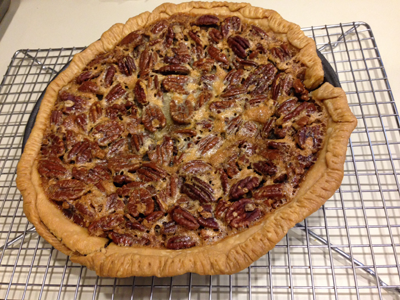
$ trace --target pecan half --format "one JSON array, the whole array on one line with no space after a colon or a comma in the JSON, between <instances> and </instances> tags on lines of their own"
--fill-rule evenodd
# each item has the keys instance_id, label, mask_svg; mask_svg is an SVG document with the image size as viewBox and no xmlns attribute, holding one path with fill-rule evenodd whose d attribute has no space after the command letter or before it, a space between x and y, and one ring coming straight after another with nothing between
<instances>
[{"instance_id":1,"label":"pecan half","mask_svg":"<svg viewBox=\"0 0 400 300\"><path fill-rule=\"evenodd\" d=\"M241 28L241 22L240 18L234 16L225 19L221 27L221 31L224 38L226 38L228 37L231 30L235 32L240 30Z\"/></svg>"},{"instance_id":2,"label":"pecan half","mask_svg":"<svg viewBox=\"0 0 400 300\"><path fill-rule=\"evenodd\" d=\"M101 118L102 114L102 108L99 102L96 102L92 104L89 111L89 119L92 123L96 123L99 118Z\"/></svg>"},{"instance_id":3,"label":"pecan half","mask_svg":"<svg viewBox=\"0 0 400 300\"><path fill-rule=\"evenodd\" d=\"M165 75L187 75L191 72L190 71L187 67L177 64L170 64L172 65L168 65L164 66L157 70L154 70L154 72L159 73Z\"/></svg>"},{"instance_id":4,"label":"pecan half","mask_svg":"<svg viewBox=\"0 0 400 300\"><path fill-rule=\"evenodd\" d=\"M80 91L86 93L94 93L94 94L98 92L99 88L95 82L91 81L86 81L81 84L81 86L77 89Z\"/></svg>"},{"instance_id":5,"label":"pecan half","mask_svg":"<svg viewBox=\"0 0 400 300\"><path fill-rule=\"evenodd\" d=\"M116 72L116 67L115 69L114 65L111 65L107 70L105 75L104 82L105 87L109 87L113 83L113 79Z\"/></svg>"},{"instance_id":6,"label":"pecan half","mask_svg":"<svg viewBox=\"0 0 400 300\"><path fill-rule=\"evenodd\" d=\"M154 149L150 149L147 153L150 160L158 165L169 166L171 162L173 154L173 143L172 139L168 137L164 137L164 141L159 145L157 145Z\"/></svg>"},{"instance_id":7,"label":"pecan half","mask_svg":"<svg viewBox=\"0 0 400 300\"><path fill-rule=\"evenodd\" d=\"M148 182L160 180L166 178L168 174L166 171L152 162L148 163L143 163L143 166L138 170L137 171L138 174L140 179L145 182Z\"/></svg>"},{"instance_id":8,"label":"pecan half","mask_svg":"<svg viewBox=\"0 0 400 300\"><path fill-rule=\"evenodd\" d=\"M194 111L194 107L191 101L189 100L185 100L182 104L178 105L177 104L175 100L170 101L170 109L171 117L176 123L181 124L189 124Z\"/></svg>"},{"instance_id":9,"label":"pecan half","mask_svg":"<svg viewBox=\"0 0 400 300\"><path fill-rule=\"evenodd\" d=\"M172 219L178 224L186 228L191 230L195 230L199 228L199 224L194 216L184 209L180 207L177 207L173 210L172 215Z\"/></svg>"},{"instance_id":10,"label":"pecan half","mask_svg":"<svg viewBox=\"0 0 400 300\"><path fill-rule=\"evenodd\" d=\"M250 47L250 44L248 40L247 39L240 36L236 36L234 37L230 37L228 40L228 44L234 53L239 57L243 59L247 57L246 51L244 51Z\"/></svg>"},{"instance_id":11,"label":"pecan half","mask_svg":"<svg viewBox=\"0 0 400 300\"><path fill-rule=\"evenodd\" d=\"M232 204L228 209L226 213L225 220L231 227L236 228L247 227L262 216L260 209L255 207L254 201L250 199L242 199Z\"/></svg>"},{"instance_id":12,"label":"pecan half","mask_svg":"<svg viewBox=\"0 0 400 300\"><path fill-rule=\"evenodd\" d=\"M211 45L209 45L208 48L208 53L213 59L226 65L230 64L225 54L221 52L220 51L219 49Z\"/></svg>"},{"instance_id":13,"label":"pecan half","mask_svg":"<svg viewBox=\"0 0 400 300\"><path fill-rule=\"evenodd\" d=\"M91 149L91 144L90 142L86 140L86 141L79 142L75 144L66 156L66 162L69 163L73 161L78 164L81 163L85 163L91 160L92 156Z\"/></svg>"},{"instance_id":14,"label":"pecan half","mask_svg":"<svg viewBox=\"0 0 400 300\"><path fill-rule=\"evenodd\" d=\"M227 100L223 101L215 101L211 103L210 102L209 108L211 111L219 114L223 110L230 108L236 107L236 101L234 100Z\"/></svg>"},{"instance_id":15,"label":"pecan half","mask_svg":"<svg viewBox=\"0 0 400 300\"><path fill-rule=\"evenodd\" d=\"M166 20L162 20L158 22L154 25L153 26L151 30L151 31L153 34L157 34L161 32L168 27L168 24Z\"/></svg>"},{"instance_id":16,"label":"pecan half","mask_svg":"<svg viewBox=\"0 0 400 300\"><path fill-rule=\"evenodd\" d=\"M124 125L120 122L113 120L107 120L95 126L92 131L91 134L92 135L97 139L97 143L101 146L105 146L119 138L124 130Z\"/></svg>"},{"instance_id":17,"label":"pecan half","mask_svg":"<svg viewBox=\"0 0 400 300\"><path fill-rule=\"evenodd\" d=\"M223 38L221 32L218 30L214 28L211 28L208 33L210 37L213 42L218 43Z\"/></svg>"},{"instance_id":18,"label":"pecan half","mask_svg":"<svg viewBox=\"0 0 400 300\"><path fill-rule=\"evenodd\" d=\"M146 129L151 132L156 132L158 128L159 129L160 129L164 128L166 124L166 120L164 115L161 109L156 105L147 105L143 110L142 122Z\"/></svg>"},{"instance_id":19,"label":"pecan half","mask_svg":"<svg viewBox=\"0 0 400 300\"><path fill-rule=\"evenodd\" d=\"M219 19L217 16L213 15L201 15L196 21L196 25L203 26L207 26L218 25L219 23Z\"/></svg>"},{"instance_id":20,"label":"pecan half","mask_svg":"<svg viewBox=\"0 0 400 300\"><path fill-rule=\"evenodd\" d=\"M56 178L60 179L65 178L69 175L67 170L59 159L47 159L45 160L40 160L39 164L38 165L38 170L41 175L46 177L49 178Z\"/></svg>"},{"instance_id":21,"label":"pecan half","mask_svg":"<svg viewBox=\"0 0 400 300\"><path fill-rule=\"evenodd\" d=\"M131 76L136 69L136 65L134 59L130 56L124 56L126 57L122 57L118 62L118 66L121 72L122 73L127 76Z\"/></svg>"},{"instance_id":22,"label":"pecan half","mask_svg":"<svg viewBox=\"0 0 400 300\"><path fill-rule=\"evenodd\" d=\"M219 226L215 218L207 218L199 217L197 220L201 227L202 226L207 228L218 229L219 229Z\"/></svg>"},{"instance_id":23,"label":"pecan half","mask_svg":"<svg viewBox=\"0 0 400 300\"><path fill-rule=\"evenodd\" d=\"M106 96L105 99L107 103L111 103L118 99L123 97L127 93L125 89L122 87L120 83L119 83L113 87Z\"/></svg>"},{"instance_id":24,"label":"pecan half","mask_svg":"<svg viewBox=\"0 0 400 300\"><path fill-rule=\"evenodd\" d=\"M220 138L216 136L212 135L210 135L201 139L198 144L198 148L200 152L202 155L205 154L212 149L220 142Z\"/></svg>"},{"instance_id":25,"label":"pecan half","mask_svg":"<svg viewBox=\"0 0 400 300\"><path fill-rule=\"evenodd\" d=\"M201 92L195 106L195 110L198 110L206 103L212 98L212 94L210 92L204 91L202 92Z\"/></svg>"},{"instance_id":26,"label":"pecan half","mask_svg":"<svg viewBox=\"0 0 400 300\"><path fill-rule=\"evenodd\" d=\"M195 241L193 241L191 237L187 236L173 236L166 242L165 246L166 248L176 250L190 248L196 245Z\"/></svg>"},{"instance_id":27,"label":"pecan half","mask_svg":"<svg viewBox=\"0 0 400 300\"><path fill-rule=\"evenodd\" d=\"M49 197L52 199L60 201L73 200L77 199L87 192L88 186L83 182L78 180L72 179L67 179L65 180L59 180L56 184L50 185L48 189Z\"/></svg>"},{"instance_id":28,"label":"pecan half","mask_svg":"<svg viewBox=\"0 0 400 300\"><path fill-rule=\"evenodd\" d=\"M169 92L175 92L179 94L189 94L189 92L185 90L185 85L189 80L189 78L185 76L179 75L175 76L171 75L167 75L162 82L163 87Z\"/></svg>"},{"instance_id":29,"label":"pecan half","mask_svg":"<svg viewBox=\"0 0 400 300\"><path fill-rule=\"evenodd\" d=\"M255 188L260 184L260 178L256 177L249 176L239 181L232 186L230 192L230 198L233 199L237 199L246 194Z\"/></svg>"},{"instance_id":30,"label":"pecan half","mask_svg":"<svg viewBox=\"0 0 400 300\"><path fill-rule=\"evenodd\" d=\"M274 184L276 185L271 185L265 186L257 190L253 193L253 197L256 199L271 198L280 198L284 197L284 184Z\"/></svg>"},{"instance_id":31,"label":"pecan half","mask_svg":"<svg viewBox=\"0 0 400 300\"><path fill-rule=\"evenodd\" d=\"M143 39L143 37L142 35L137 33L138 32L132 32L129 34L123 39L121 41L119 44L119 46L121 46L131 44L135 47L142 43Z\"/></svg>"},{"instance_id":32,"label":"pecan half","mask_svg":"<svg viewBox=\"0 0 400 300\"><path fill-rule=\"evenodd\" d=\"M269 175L271 176L275 175L278 170L277 166L271 161L267 160L265 161L260 161L256 163L253 163L253 168L255 171L265 175Z\"/></svg>"},{"instance_id":33,"label":"pecan half","mask_svg":"<svg viewBox=\"0 0 400 300\"><path fill-rule=\"evenodd\" d=\"M211 171L212 169L211 165L201 160L193 160L186 163L181 166L180 171L184 173L185 174L202 174Z\"/></svg>"},{"instance_id":34,"label":"pecan half","mask_svg":"<svg viewBox=\"0 0 400 300\"><path fill-rule=\"evenodd\" d=\"M136 83L134 90L135 97L136 101L143 105L147 105L148 104L147 95L147 87L145 83L141 80L139 79Z\"/></svg>"}]
</instances>

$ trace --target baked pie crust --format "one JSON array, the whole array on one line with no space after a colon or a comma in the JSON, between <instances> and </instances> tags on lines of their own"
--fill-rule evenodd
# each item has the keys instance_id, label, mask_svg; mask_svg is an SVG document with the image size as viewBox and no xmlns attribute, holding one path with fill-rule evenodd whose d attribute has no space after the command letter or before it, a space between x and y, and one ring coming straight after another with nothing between
<instances>
[{"instance_id":1,"label":"baked pie crust","mask_svg":"<svg viewBox=\"0 0 400 300\"><path fill-rule=\"evenodd\" d=\"M151 13L147 12L132 18L125 24L117 24L113 26L85 50L75 56L66 70L60 74L47 88L33 129L18 166L17 185L23 196L24 202L24 212L39 234L57 249L71 257L71 261L87 266L101 276L119 277L138 276L172 276L192 272L211 275L218 274L231 274L242 270L270 250L282 239L289 229L320 208L340 185L343 175L343 168L348 139L357 122L348 105L344 91L327 83L322 84L324 75L321 63L316 53L314 41L303 34L298 25L285 21L278 13L243 3L211 2L189 2L176 5L167 3L158 7ZM111 241L102 230L99 235L89 234L88 228L96 222L92 220L88 224L80 226L78 221L73 222L48 197L63 202L64 198L56 192L63 186L54 184L53 179L46 179L39 172L43 158L43 142L54 122L54 111L63 92L69 89L84 71L88 64L101 55L112 50L131 33L158 24L160 20L183 19L198 20L203 17L197 24L200 33L202 26L214 26L216 21L212 16L218 16L221 22L228 17L238 17L251 28L261 28L263 33L267 32L289 47L281 46L280 50L275 50L275 64L280 71L285 70L283 55L295 48L295 60L285 75L293 73L294 79L301 78L304 86L300 87L305 107L310 99L304 88L311 91L311 100L314 104L309 115L304 115L306 121L316 115L320 117L318 128L323 131L323 137L319 140L313 136L314 144L318 143L319 152L313 154L307 145L311 145L308 134L301 143L299 119L291 130L293 145L300 145L296 151L305 151L312 157L317 158L313 166L308 169L297 182L293 184L293 175L278 176L275 170L281 170L275 164L269 165L266 172L263 167L265 163L249 162L245 166L252 165L251 177L244 168L232 174L227 192L220 184L218 191L242 206L238 212L246 215L239 220L236 211L231 212L231 218L220 218L217 225L201 225L205 228L210 226L218 231L219 226L226 226L226 234L213 240L206 236L192 234L195 241L185 245L185 240L178 240L178 244L169 243L165 237L165 245L154 235L150 246L143 246L121 239L124 233L112 233L112 241L123 241L118 245ZM271 184L282 188L279 183L290 179L295 190L288 200L275 206L270 210L265 210L266 204L261 204L246 197L253 187L242 182L248 177L256 182L256 186L260 185L266 174L275 180ZM199 209L203 210L206 205L216 207L215 190L199 198L190 189L200 182L200 190L212 187L198 177L190 175L185 183L180 182L181 192L197 203ZM172 120L152 119L144 125L147 131L154 132L174 122L180 125L193 122L186 117L181 118L179 107L170 111L179 111ZM204 151L208 141L201 151L201 156L208 157L208 161L211 165L224 164L230 153L227 146L212 150L212 145ZM230 47L237 56L235 64L249 74L254 65L246 65L247 54L240 59L242 49L246 47L246 41L238 39L230 42ZM188 213L186 209L176 206L169 210L167 216L182 225L178 219ZM160 76L175 74L187 75L187 69L179 69L172 63L175 69L159 70ZM132 75L132 61L125 60L119 70L126 75ZM271 98L277 98L280 93L278 79L274 79L271 87L278 86L276 93L263 90ZM183 86L181 82L171 88L163 82L164 92L173 92ZM156 167L149 162L141 162L140 166L154 171ZM279 108L283 102L290 100L289 96L279 102L270 99L272 104ZM229 101L245 101L236 97L238 93L226 96ZM265 140L266 149L275 151L277 146ZM182 105L184 99L180 96L172 99L175 105ZM142 208L140 221L149 221L148 214L144 213ZM209 56L220 59L219 63L224 64L224 58L218 53ZM260 135L249 137L245 135L240 140L261 139ZM254 123L265 123L265 117L261 122L258 114L253 117ZM188 216L186 221L195 223L194 232L199 228L199 224ZM133 91L136 101L140 103L141 93ZM231 124L234 116L228 114L226 124ZM214 115L216 121L221 113L218 107ZM212 39L218 42L221 37L210 35ZM170 172L179 172L175 169L169 169L169 165L164 165ZM267 198L275 199L271 193L266 192ZM122 186L126 183L122 177L118 177ZM217 219L200 214L203 219ZM185 230L194 226L190 225L180 226ZM189 93L190 87L186 87L182 94ZM219 72L224 67L217 66L215 72ZM141 79L146 78L146 74L140 74ZM227 88L219 92L227 94ZM159 137L159 146L164 137ZM230 70L226 66L224 75ZM254 88L252 99L256 99ZM193 147L200 147L201 141ZM75 160L77 173L79 165ZM185 151L192 153L188 146ZM97 125L91 129L96 132ZM138 193L139 201L143 195ZM278 130L273 137L279 136ZM269 131L265 134L269 140ZM190 116L197 115L190 111ZM185 159L186 164L192 160ZM161 176L157 180L166 179ZM113 128L116 123L110 123ZM316 107L321 108L318 113ZM180 213L178 217L172 215ZM86 80L81 78L80 83ZM68 101L68 96L63 101ZM120 245L131 245L126 247Z\"/></svg>"}]
</instances>

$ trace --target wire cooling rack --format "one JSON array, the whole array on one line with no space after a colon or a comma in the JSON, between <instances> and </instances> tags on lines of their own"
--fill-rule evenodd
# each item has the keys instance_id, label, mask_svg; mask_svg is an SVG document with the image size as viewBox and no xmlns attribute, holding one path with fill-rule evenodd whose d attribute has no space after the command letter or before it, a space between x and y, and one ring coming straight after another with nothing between
<instances>
[{"instance_id":1,"label":"wire cooling rack","mask_svg":"<svg viewBox=\"0 0 400 300\"><path fill-rule=\"evenodd\" d=\"M316 41L317 46L334 68L347 95L350 106L358 121L358 125L351 137L346 157L344 178L341 187L322 208L291 230L275 248L243 271L231 276L203 276L188 274L171 278L135 278L119 279L97 277L94 272L69 261L68 257L56 250L37 234L24 215L22 199L15 185L16 167L21 154L22 139L26 123L37 100L48 83L72 56L84 48L75 48L20 50L14 54L0 87L0 299L281 299L400 299L400 202L399 185L400 155L400 128L399 117L386 74L372 31L367 24L360 22L304 28L304 32Z\"/></svg>"}]
</instances>

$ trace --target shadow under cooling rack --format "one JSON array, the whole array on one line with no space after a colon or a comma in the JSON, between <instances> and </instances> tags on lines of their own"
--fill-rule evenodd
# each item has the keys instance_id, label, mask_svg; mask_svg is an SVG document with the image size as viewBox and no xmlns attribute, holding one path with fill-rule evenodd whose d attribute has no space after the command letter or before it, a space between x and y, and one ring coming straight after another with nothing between
<instances>
[{"instance_id":1,"label":"shadow under cooling rack","mask_svg":"<svg viewBox=\"0 0 400 300\"><path fill-rule=\"evenodd\" d=\"M266 255L241 272L230 276L203 276L188 274L171 278L129 278L125 279L99 278L91 271L79 265L71 263L66 256L56 250L36 234L23 213L22 200L15 184L16 168L21 152L23 133L30 114L41 93L59 70L77 53L84 48L38 49L17 51L11 61L0 87L0 247L0 282L0 299L127 299L131 298L162 299L388 299L400 299L400 267L399 263L400 241L400 204L399 183L400 157L400 135L399 118L386 73L371 28L361 21L343 24L305 28L304 32L316 41L317 46L337 73L341 84L347 94L350 107L359 122L349 142L345 165L345 174L341 187L322 208L292 229L278 245Z\"/></svg>"}]
</instances>

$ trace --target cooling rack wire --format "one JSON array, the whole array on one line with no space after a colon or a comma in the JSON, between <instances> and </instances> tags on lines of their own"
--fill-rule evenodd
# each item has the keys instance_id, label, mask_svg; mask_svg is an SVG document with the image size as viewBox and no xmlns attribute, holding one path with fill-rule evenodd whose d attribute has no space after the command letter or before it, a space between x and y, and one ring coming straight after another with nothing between
<instances>
[{"instance_id":1,"label":"cooling rack wire","mask_svg":"<svg viewBox=\"0 0 400 300\"><path fill-rule=\"evenodd\" d=\"M79 47L52 49L27 49L17 51L12 58L0 87L0 299L297 299L400 299L400 202L399 185L400 155L400 128L399 117L384 67L371 28L363 21L342 24L304 28L304 32L315 40L319 49L337 73L342 86L346 92L351 109L357 118L358 124L350 139L346 156L344 179L340 188L324 206L290 231L276 247L245 270L230 276L203 276L188 274L171 278L144 278L136 277L124 279L100 278L92 271L69 261L68 257L56 250L39 236L23 214L22 199L16 187L16 167L21 154L23 133L30 114L41 93L58 72L74 55L84 49Z\"/></svg>"}]
</instances>

